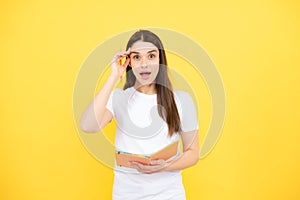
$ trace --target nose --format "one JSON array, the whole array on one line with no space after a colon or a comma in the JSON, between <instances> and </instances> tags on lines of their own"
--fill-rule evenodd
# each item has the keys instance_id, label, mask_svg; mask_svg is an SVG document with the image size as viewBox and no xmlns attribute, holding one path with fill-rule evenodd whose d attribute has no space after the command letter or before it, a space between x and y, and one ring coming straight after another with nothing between
<instances>
[{"instance_id":1,"label":"nose","mask_svg":"<svg viewBox=\"0 0 300 200\"><path fill-rule=\"evenodd\" d=\"M147 66L147 61L144 57L141 62L141 67L143 67L143 68Z\"/></svg>"}]
</instances>

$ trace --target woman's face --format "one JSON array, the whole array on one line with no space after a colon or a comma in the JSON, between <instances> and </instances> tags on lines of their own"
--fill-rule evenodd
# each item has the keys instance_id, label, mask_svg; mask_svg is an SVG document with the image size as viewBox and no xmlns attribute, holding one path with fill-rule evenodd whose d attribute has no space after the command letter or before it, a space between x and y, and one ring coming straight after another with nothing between
<instances>
[{"instance_id":1,"label":"woman's face","mask_svg":"<svg viewBox=\"0 0 300 200\"><path fill-rule=\"evenodd\" d=\"M159 52L157 47L153 44L149 42L137 41L131 46L130 53L130 64L132 68L134 74L138 83L144 85L152 83L155 79L158 73L159 69Z\"/></svg>"}]
</instances>

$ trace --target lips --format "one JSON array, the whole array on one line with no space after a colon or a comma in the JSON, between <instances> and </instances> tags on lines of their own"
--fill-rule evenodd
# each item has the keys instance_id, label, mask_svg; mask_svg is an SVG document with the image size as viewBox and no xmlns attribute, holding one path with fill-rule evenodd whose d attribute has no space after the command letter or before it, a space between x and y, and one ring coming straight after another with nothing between
<instances>
[{"instance_id":1,"label":"lips","mask_svg":"<svg viewBox=\"0 0 300 200\"><path fill-rule=\"evenodd\" d=\"M145 75L143 74L149 75L152 73L150 72L140 72L140 75Z\"/></svg>"},{"instance_id":2,"label":"lips","mask_svg":"<svg viewBox=\"0 0 300 200\"><path fill-rule=\"evenodd\" d=\"M151 72L140 72L139 74L141 75L142 79L146 80L147 79L150 77Z\"/></svg>"}]
</instances>

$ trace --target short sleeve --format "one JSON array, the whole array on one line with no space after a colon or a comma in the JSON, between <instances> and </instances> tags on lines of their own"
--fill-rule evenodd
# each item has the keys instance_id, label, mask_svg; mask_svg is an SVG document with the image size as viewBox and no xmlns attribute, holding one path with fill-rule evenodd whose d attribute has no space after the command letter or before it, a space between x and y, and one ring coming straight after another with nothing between
<instances>
[{"instance_id":1,"label":"short sleeve","mask_svg":"<svg viewBox=\"0 0 300 200\"><path fill-rule=\"evenodd\" d=\"M113 96L115 92L115 90L113 90L110 95L108 101L106 105L106 107L112 114L114 118L115 116L115 114L113 105L113 101L111 100L113 100Z\"/></svg>"},{"instance_id":2,"label":"short sleeve","mask_svg":"<svg viewBox=\"0 0 300 200\"><path fill-rule=\"evenodd\" d=\"M182 131L185 132L189 132L194 130L198 130L198 125L197 110L193 101L193 100L189 94L190 93L184 92L183 92L181 96L181 102L182 116L181 123Z\"/></svg>"}]
</instances>

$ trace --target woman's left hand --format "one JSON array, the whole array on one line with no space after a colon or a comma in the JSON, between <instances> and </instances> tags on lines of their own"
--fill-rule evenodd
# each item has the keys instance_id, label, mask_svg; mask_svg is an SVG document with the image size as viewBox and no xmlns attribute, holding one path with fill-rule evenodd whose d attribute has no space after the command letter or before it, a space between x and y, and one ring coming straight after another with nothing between
<instances>
[{"instance_id":1,"label":"woman's left hand","mask_svg":"<svg viewBox=\"0 0 300 200\"><path fill-rule=\"evenodd\" d=\"M151 174L151 173L163 171L164 167L169 163L162 159L158 159L160 160L151 160L151 164L150 165L146 165L136 162L129 162L131 165L132 166L140 172L142 173Z\"/></svg>"}]
</instances>

